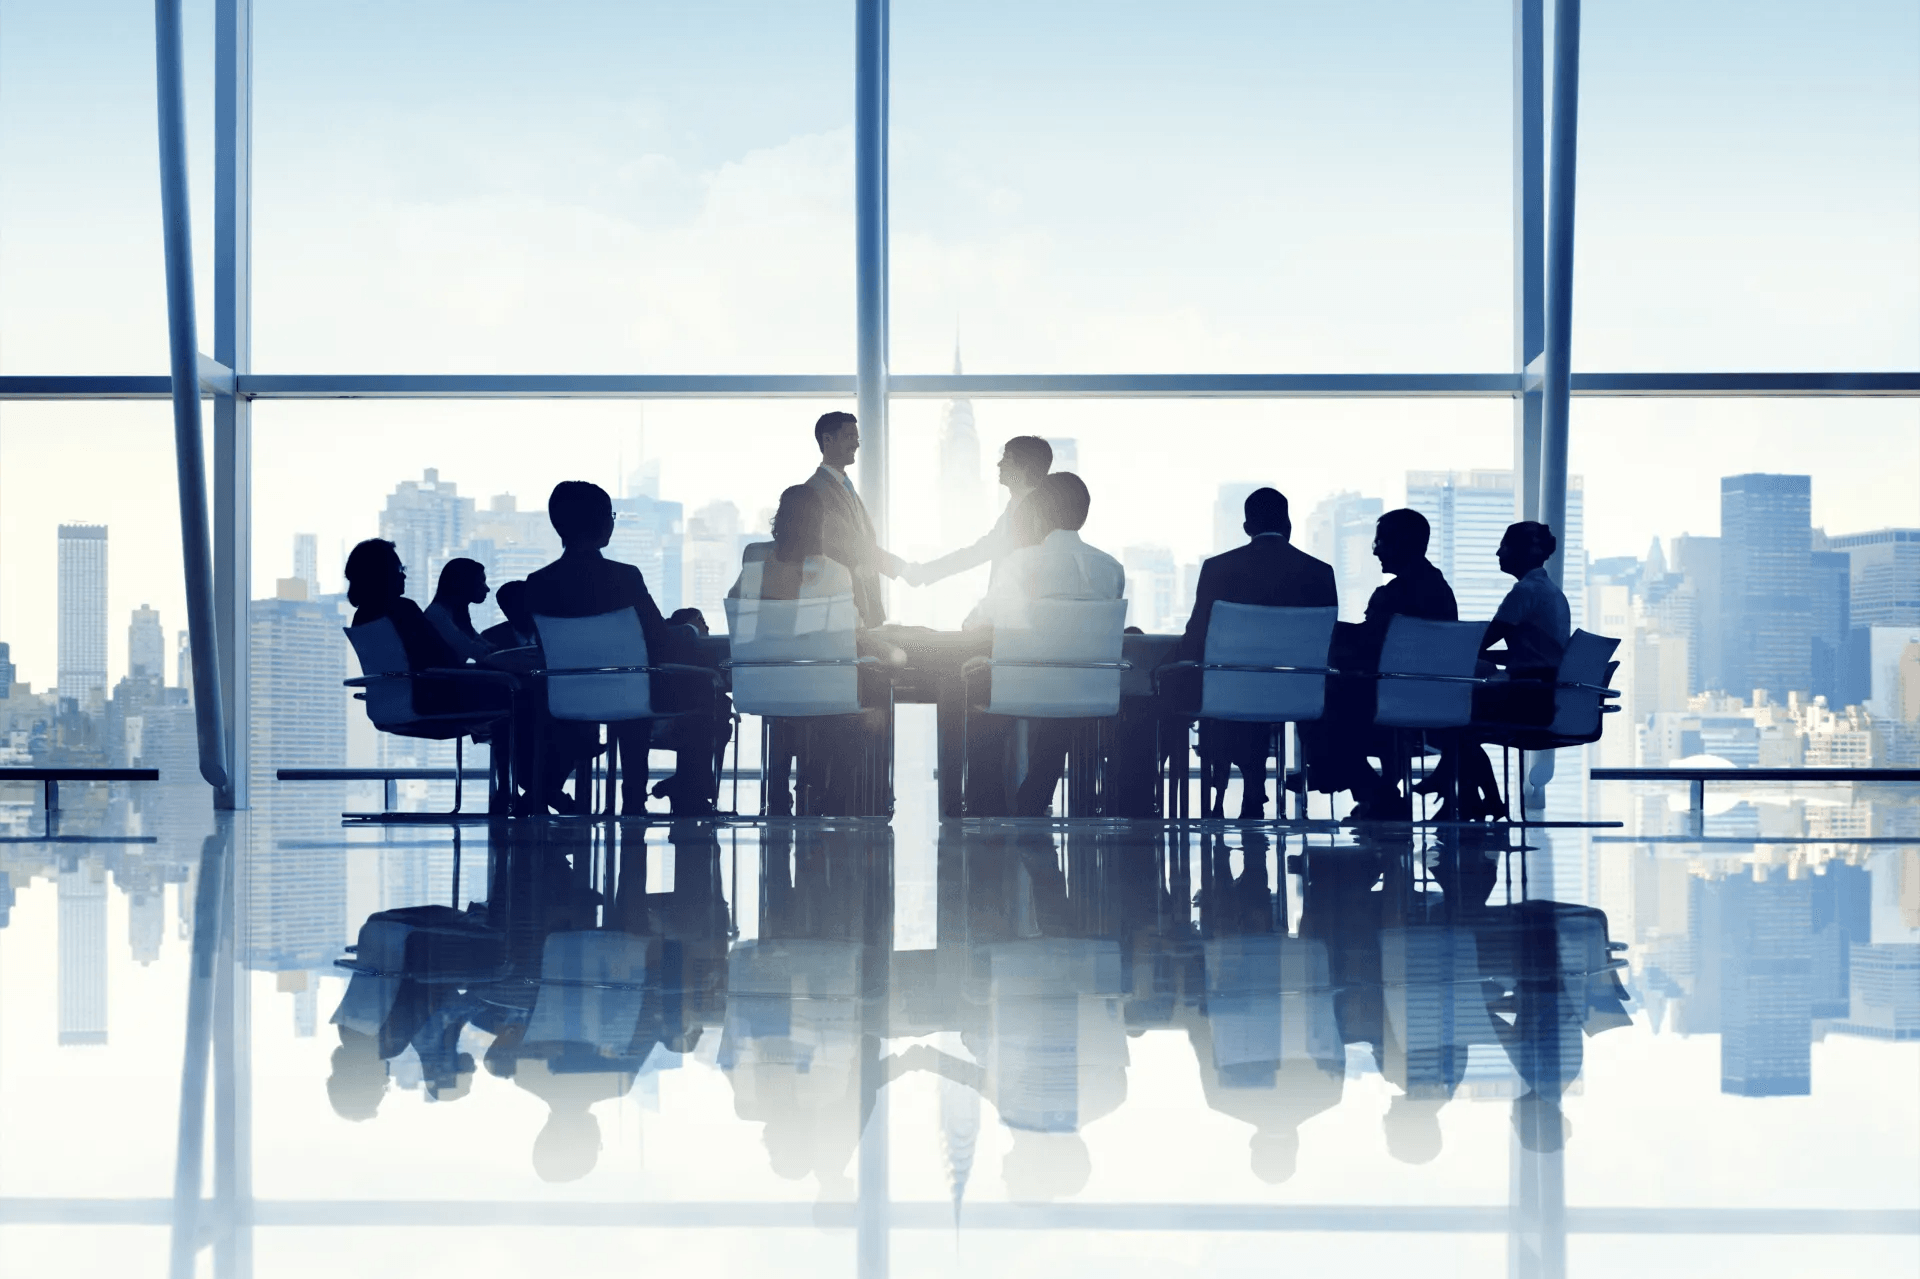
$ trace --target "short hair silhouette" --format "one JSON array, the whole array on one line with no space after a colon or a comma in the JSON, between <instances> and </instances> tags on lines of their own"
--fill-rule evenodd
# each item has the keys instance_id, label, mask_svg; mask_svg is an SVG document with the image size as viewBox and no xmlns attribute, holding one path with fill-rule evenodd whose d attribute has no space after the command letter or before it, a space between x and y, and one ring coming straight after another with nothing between
<instances>
[{"instance_id":1,"label":"short hair silhouette","mask_svg":"<svg viewBox=\"0 0 1920 1279\"><path fill-rule=\"evenodd\" d=\"M703 636L710 634L703 611L698 608L689 606L675 610L667 619L669 624L690 626Z\"/></svg>"},{"instance_id":2,"label":"short hair silhouette","mask_svg":"<svg viewBox=\"0 0 1920 1279\"><path fill-rule=\"evenodd\" d=\"M831 411L821 415L817 420L813 428L816 445L824 449L826 438L846 425L857 423L857 418L853 413L842 411Z\"/></svg>"},{"instance_id":3,"label":"short hair silhouette","mask_svg":"<svg viewBox=\"0 0 1920 1279\"><path fill-rule=\"evenodd\" d=\"M404 587L404 569L394 543L385 539L373 538L357 543L346 560L344 575L348 583L348 599L357 609L399 597Z\"/></svg>"},{"instance_id":4,"label":"short hair silhouette","mask_svg":"<svg viewBox=\"0 0 1920 1279\"><path fill-rule=\"evenodd\" d=\"M548 517L565 546L593 543L606 534L613 522L611 498L599 485L583 481L562 481L553 489L548 501Z\"/></svg>"},{"instance_id":5,"label":"short hair silhouette","mask_svg":"<svg viewBox=\"0 0 1920 1279\"><path fill-rule=\"evenodd\" d=\"M1544 565L1558 549L1558 541L1551 528L1546 524L1534 521L1520 521L1508 526L1502 540L1502 544L1510 544L1528 559L1537 565Z\"/></svg>"},{"instance_id":6,"label":"short hair silhouette","mask_svg":"<svg viewBox=\"0 0 1920 1279\"><path fill-rule=\"evenodd\" d=\"M377 1037L343 1029L340 1046L333 1050L327 1088L330 1104L337 1115L352 1122L361 1122L374 1118L388 1086L390 1076L387 1062L379 1056Z\"/></svg>"},{"instance_id":7,"label":"short hair silhouette","mask_svg":"<svg viewBox=\"0 0 1920 1279\"><path fill-rule=\"evenodd\" d=\"M1430 543L1431 527L1426 517L1417 510L1402 508L1387 512L1378 518L1375 535L1382 544L1417 552L1424 555Z\"/></svg>"},{"instance_id":8,"label":"short hair silhouette","mask_svg":"<svg viewBox=\"0 0 1920 1279\"><path fill-rule=\"evenodd\" d=\"M807 485L794 485L782 491L772 523L772 532L777 558L786 561L799 561L809 556L823 553L825 510L816 491Z\"/></svg>"},{"instance_id":9,"label":"short hair silhouette","mask_svg":"<svg viewBox=\"0 0 1920 1279\"><path fill-rule=\"evenodd\" d=\"M515 580L500 585L495 594L495 602L507 620L522 629L532 624L533 614L526 598L527 586L523 580Z\"/></svg>"},{"instance_id":10,"label":"short hair silhouette","mask_svg":"<svg viewBox=\"0 0 1920 1279\"><path fill-rule=\"evenodd\" d=\"M1415 1165L1429 1163L1441 1153L1443 1139L1438 1110L1447 1098L1416 1098L1400 1094L1391 1099L1388 1112L1383 1119L1383 1127L1389 1152L1396 1161Z\"/></svg>"},{"instance_id":11,"label":"short hair silhouette","mask_svg":"<svg viewBox=\"0 0 1920 1279\"><path fill-rule=\"evenodd\" d=\"M1280 1184L1290 1179L1295 1174L1300 1140L1297 1130L1273 1131L1257 1130L1250 1139L1250 1167L1256 1177L1266 1184Z\"/></svg>"},{"instance_id":12,"label":"short hair silhouette","mask_svg":"<svg viewBox=\"0 0 1920 1279\"><path fill-rule=\"evenodd\" d=\"M1018 436L1008 439L1003 447L1003 453L1008 459L1016 462L1037 477L1045 476L1051 469L1053 462L1053 451L1051 446L1044 438L1033 436Z\"/></svg>"},{"instance_id":13,"label":"short hair silhouette","mask_svg":"<svg viewBox=\"0 0 1920 1279\"><path fill-rule=\"evenodd\" d=\"M1247 531L1255 536L1264 533L1290 533L1291 529L1288 501L1279 491L1270 487L1264 487L1255 490L1246 497L1244 507L1244 521Z\"/></svg>"},{"instance_id":14,"label":"short hair silhouette","mask_svg":"<svg viewBox=\"0 0 1920 1279\"><path fill-rule=\"evenodd\" d=\"M563 1183L581 1179L596 1166L601 1145L601 1134L597 1118L588 1109L564 1109L555 1107L532 1146L532 1162L537 1175L546 1183Z\"/></svg>"},{"instance_id":15,"label":"short hair silhouette","mask_svg":"<svg viewBox=\"0 0 1920 1279\"><path fill-rule=\"evenodd\" d=\"M1049 529L1079 530L1084 526L1090 511L1090 494L1085 484L1077 474L1070 472L1058 472L1046 476L1037 489Z\"/></svg>"}]
</instances>

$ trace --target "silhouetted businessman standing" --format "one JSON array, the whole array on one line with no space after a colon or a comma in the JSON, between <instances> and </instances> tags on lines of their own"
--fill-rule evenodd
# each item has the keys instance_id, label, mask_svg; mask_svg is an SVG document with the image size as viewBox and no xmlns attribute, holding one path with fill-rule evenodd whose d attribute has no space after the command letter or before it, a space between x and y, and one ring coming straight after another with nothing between
<instances>
[{"instance_id":1,"label":"silhouetted businessman standing","mask_svg":"<svg viewBox=\"0 0 1920 1279\"><path fill-rule=\"evenodd\" d=\"M1287 498L1273 488L1260 488L1245 500L1243 528L1250 542L1205 560L1201 569L1194 608L1175 658L1203 662L1213 605L1220 601L1258 606L1304 608L1337 606L1337 591L1332 567L1293 546ZM1243 780L1242 819L1254 819L1264 815L1268 729L1267 725L1202 721L1202 757L1218 756L1241 769ZM1188 696L1197 701L1197 680Z\"/></svg>"},{"instance_id":2,"label":"silhouetted businessman standing","mask_svg":"<svg viewBox=\"0 0 1920 1279\"><path fill-rule=\"evenodd\" d=\"M879 577L898 577L904 562L879 546L873 523L846 470L854 461L861 441L856 417L850 413L836 411L821 415L813 428L822 463L806 483L820 495L825 512L825 548L827 556L847 567L852 574L855 605L863 624L872 628L885 622L885 607Z\"/></svg>"}]
</instances>

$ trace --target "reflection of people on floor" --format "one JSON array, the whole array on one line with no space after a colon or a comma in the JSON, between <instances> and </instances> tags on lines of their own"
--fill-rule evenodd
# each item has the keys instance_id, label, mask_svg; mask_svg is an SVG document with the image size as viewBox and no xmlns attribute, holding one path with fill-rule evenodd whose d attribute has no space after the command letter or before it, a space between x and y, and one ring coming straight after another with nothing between
<instances>
[{"instance_id":1,"label":"reflection of people on floor","mask_svg":"<svg viewBox=\"0 0 1920 1279\"><path fill-rule=\"evenodd\" d=\"M1296 1168L1301 1123L1339 1104L1344 1088L1345 1054L1338 1025L1328 949L1319 938L1287 936L1284 897L1268 890L1268 839L1250 831L1243 838L1243 871L1233 876L1225 835L1215 836L1202 904L1206 989L1204 1010L1190 1009L1188 1032L1208 1107L1253 1125L1249 1157L1254 1174L1270 1184L1287 1180Z\"/></svg>"}]
</instances>

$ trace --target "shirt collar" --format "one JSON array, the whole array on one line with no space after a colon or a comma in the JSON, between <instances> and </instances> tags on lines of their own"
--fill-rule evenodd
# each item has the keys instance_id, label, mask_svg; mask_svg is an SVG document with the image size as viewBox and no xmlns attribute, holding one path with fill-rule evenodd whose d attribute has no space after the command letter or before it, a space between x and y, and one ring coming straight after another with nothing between
<instances>
[{"instance_id":1,"label":"shirt collar","mask_svg":"<svg viewBox=\"0 0 1920 1279\"><path fill-rule=\"evenodd\" d=\"M1253 535L1253 540L1257 541L1261 538L1271 537L1280 539L1284 541L1289 540L1289 535L1278 531L1269 530L1258 534Z\"/></svg>"}]
</instances>

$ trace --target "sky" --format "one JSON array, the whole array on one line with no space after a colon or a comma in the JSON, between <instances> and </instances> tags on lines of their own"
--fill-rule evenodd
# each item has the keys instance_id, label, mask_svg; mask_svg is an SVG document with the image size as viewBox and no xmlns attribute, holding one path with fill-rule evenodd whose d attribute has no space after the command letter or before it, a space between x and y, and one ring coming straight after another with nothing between
<instances>
[{"instance_id":1,"label":"sky","mask_svg":"<svg viewBox=\"0 0 1920 1279\"><path fill-rule=\"evenodd\" d=\"M1511 4L896 4L892 52L891 353L896 372L946 372L958 338L968 372L1498 371L1512 366ZM256 372L851 373L853 365L852 5L835 3L549 4L452 3L303 5L256 0L254 362ZM1859 0L1810 8L1782 3L1588 6L1583 45L1574 364L1592 370L1915 369L1920 349L1920 9ZM0 1L0 373L159 372L166 366L148 7L130 0ZM324 559L374 531L385 492L431 465L477 498L508 490L533 507L560 477L617 485L641 446L663 461L665 494L692 508L727 497L751 517L811 468L810 420L829 404L787 403L290 403L256 405L255 592L289 571L292 534L317 532ZM1405 470L1509 465L1513 409L1505 402L976 402L983 452L1019 432L1076 437L1095 502L1088 538L1112 549L1156 541L1188 561L1208 551L1216 485L1245 478L1279 484L1301 511L1343 489L1402 501ZM1580 401L1572 413L1572 468L1585 476L1590 554L1642 553L1653 537L1717 531L1718 477L1753 469L1812 473L1815 523L1835 532L1920 523L1920 405L1913 401ZM164 404L0 406L0 634L37 687L53 680L56 523L92 519L110 524L112 673L124 670L126 614L153 602L170 630L183 625L169 421ZM893 413L894 546L912 557L941 550L933 504L941 404L906 400ZM191 147L198 261L211 284L211 5L188 4Z\"/></svg>"}]
</instances>

